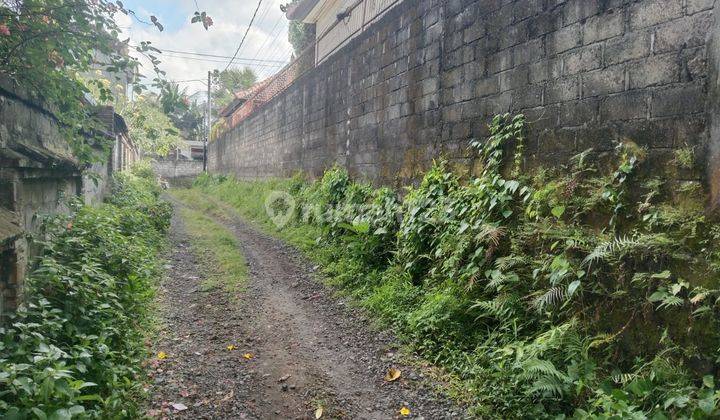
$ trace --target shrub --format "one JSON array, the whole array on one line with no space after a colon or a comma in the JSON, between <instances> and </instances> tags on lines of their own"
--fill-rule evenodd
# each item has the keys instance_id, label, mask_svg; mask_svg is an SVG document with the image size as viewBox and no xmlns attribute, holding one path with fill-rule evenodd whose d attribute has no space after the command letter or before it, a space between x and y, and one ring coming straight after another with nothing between
<instances>
[{"instance_id":1,"label":"shrub","mask_svg":"<svg viewBox=\"0 0 720 420\"><path fill-rule=\"evenodd\" d=\"M561 167L522 172L525 118L502 115L493 119L488 140L471 142L482 164L482 173L464 182L439 159L420 182L400 201L393 192L352 181L345 170L335 167L327 171L320 181L307 183L294 179L292 192L300 206L293 223L285 226L283 235L297 243L309 225L319 240L302 242L325 267L331 283L358 299L380 319L395 327L417 353L462 379L464 389L474 389L474 411L481 416L551 418L573 416L580 418L712 418L720 415L714 376L720 344L718 305L720 298L720 227L705 214L703 194L696 184L642 177L645 151L630 141L619 142L609 165L588 149ZM255 195L216 195L240 208L254 208ZM245 213L257 221L267 217L261 212ZM678 159L678 165L687 165L687 159Z\"/></svg>"},{"instance_id":2,"label":"shrub","mask_svg":"<svg viewBox=\"0 0 720 420\"><path fill-rule=\"evenodd\" d=\"M146 179L121 173L116 180L112 202L95 208L73 203L71 214L49 217L43 224L43 250L35 269L25 282L25 301L5 328L0 329L2 340L0 344L0 409L7 418L67 418L74 416L98 418L135 417L140 416L137 403L142 384L141 362L146 356L143 333L149 322L148 306L153 295L155 278L159 275L156 254L169 223L169 209L158 201L156 187Z\"/></svg>"},{"instance_id":3,"label":"shrub","mask_svg":"<svg viewBox=\"0 0 720 420\"><path fill-rule=\"evenodd\" d=\"M154 181L157 177L152 168L151 160L147 159L143 159L135 162L131 165L130 169L130 173L136 177Z\"/></svg>"}]
</instances>

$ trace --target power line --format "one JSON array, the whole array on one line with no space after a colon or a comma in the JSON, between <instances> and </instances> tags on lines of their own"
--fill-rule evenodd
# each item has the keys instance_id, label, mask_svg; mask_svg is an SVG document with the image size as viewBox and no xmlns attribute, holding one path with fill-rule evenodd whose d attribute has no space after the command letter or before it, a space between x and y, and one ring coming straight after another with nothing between
<instances>
[{"instance_id":1,"label":"power line","mask_svg":"<svg viewBox=\"0 0 720 420\"><path fill-rule=\"evenodd\" d=\"M264 21L268 14L268 13L273 6L272 2L267 4L267 8L266 6L258 19L258 21L257 26L260 27Z\"/></svg>"},{"instance_id":2,"label":"power line","mask_svg":"<svg viewBox=\"0 0 720 420\"><path fill-rule=\"evenodd\" d=\"M168 49L156 47L152 47L162 52L181 54L193 55L206 57L221 58L229 59L233 57L227 55L223 55L215 54L203 53L192 51L185 51ZM238 60L252 61L265 62L269 62L282 63L281 61L275 60L256 59L257 54L253 58L241 57L235 58ZM132 47L136 46L130 45Z\"/></svg>"},{"instance_id":3,"label":"power line","mask_svg":"<svg viewBox=\"0 0 720 420\"><path fill-rule=\"evenodd\" d=\"M249 62L242 62L238 61L237 63L233 63L239 66L251 67L274 68L279 68L284 66L288 62L278 61L277 60L276 64L266 63L268 64L261 63ZM176 55L167 54L163 57L178 59L198 61L210 63L227 63L227 60L215 59L211 58L191 57L180 56ZM230 67L229 64L226 69Z\"/></svg>"},{"instance_id":4,"label":"power line","mask_svg":"<svg viewBox=\"0 0 720 420\"><path fill-rule=\"evenodd\" d=\"M205 80L203 79L188 79L186 80L168 80L168 82L175 83L191 82L195 82L199 81L201 82L205 82Z\"/></svg>"},{"instance_id":5,"label":"power line","mask_svg":"<svg viewBox=\"0 0 720 420\"><path fill-rule=\"evenodd\" d=\"M268 48L271 49L269 53L263 56L268 58L265 59L271 59L277 56L279 52L282 57L288 45L282 42L275 42L279 36L284 31L282 30L276 34L271 44L272 46ZM288 21L284 28L285 29L289 28L289 23Z\"/></svg>"},{"instance_id":6,"label":"power line","mask_svg":"<svg viewBox=\"0 0 720 420\"><path fill-rule=\"evenodd\" d=\"M179 54L183 54L200 56L204 57L221 58L229 59L233 57L227 55L222 55L214 54L202 53L187 51L183 51L167 49L162 49L158 48L160 51L165 52ZM282 61L274 60L268 60L252 58L240 57L236 60L254 61L261 62L272 62L279 63Z\"/></svg>"},{"instance_id":7,"label":"power line","mask_svg":"<svg viewBox=\"0 0 720 420\"><path fill-rule=\"evenodd\" d=\"M282 18L281 18L276 21L276 22L269 34L269 35L264 41L258 49L253 57L253 59L257 59L258 56L268 42L269 36L275 35L270 43L272 46L279 35L279 34L283 32L283 28L276 35L275 31L278 25L282 20Z\"/></svg>"},{"instance_id":8,"label":"power line","mask_svg":"<svg viewBox=\"0 0 720 420\"><path fill-rule=\"evenodd\" d=\"M256 8L251 19L246 31L245 32L242 39L232 58L223 71L227 70L232 64L240 50L252 26L254 20L261 5L263 0L259 0Z\"/></svg>"},{"instance_id":9,"label":"power line","mask_svg":"<svg viewBox=\"0 0 720 420\"><path fill-rule=\"evenodd\" d=\"M281 57L285 55L289 55L293 47L289 47L280 43L276 43L269 53L265 56L270 57ZM265 68L263 73L266 75L272 73L271 69ZM287 59L286 63L290 61Z\"/></svg>"},{"instance_id":10,"label":"power line","mask_svg":"<svg viewBox=\"0 0 720 420\"><path fill-rule=\"evenodd\" d=\"M260 14L255 25L257 27L261 27L264 22L266 17L267 17L268 13L273 7L273 5L271 1L270 3L266 3L267 5L268 6L264 7Z\"/></svg>"}]
</instances>

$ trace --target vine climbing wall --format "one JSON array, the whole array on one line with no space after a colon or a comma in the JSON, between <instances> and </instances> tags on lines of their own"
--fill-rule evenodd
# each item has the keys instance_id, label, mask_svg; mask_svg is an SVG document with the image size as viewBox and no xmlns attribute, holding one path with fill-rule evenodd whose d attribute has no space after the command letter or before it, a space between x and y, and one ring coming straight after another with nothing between
<instances>
[{"instance_id":1,"label":"vine climbing wall","mask_svg":"<svg viewBox=\"0 0 720 420\"><path fill-rule=\"evenodd\" d=\"M714 80L714 2L710 0L654 0L632 1L608 0L481 0L404 0L350 42L209 146L209 170L249 178L287 176L299 170L316 176L334 163L345 166L351 173L382 184L397 185L413 181L437 156L445 156L460 167L471 168L474 163L466 148L469 140L487 135L487 124L494 114L506 112L524 113L530 123L526 165L557 164L590 147L600 152L611 150L619 140L630 139L647 148L652 170L662 176L678 154L693 157L694 164L670 175L688 181L712 181L712 161L713 91L708 80Z\"/></svg>"}]
</instances>

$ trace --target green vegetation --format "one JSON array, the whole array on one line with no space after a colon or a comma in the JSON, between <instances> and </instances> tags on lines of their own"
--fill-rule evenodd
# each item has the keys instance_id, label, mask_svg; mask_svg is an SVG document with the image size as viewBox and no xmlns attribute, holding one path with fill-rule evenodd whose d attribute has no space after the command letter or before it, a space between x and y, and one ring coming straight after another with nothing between
<instances>
[{"instance_id":1,"label":"green vegetation","mask_svg":"<svg viewBox=\"0 0 720 420\"><path fill-rule=\"evenodd\" d=\"M204 272L210 273L210 277L205 279L202 284L204 290L208 290L218 287L222 287L232 294L241 290L247 279L247 264L234 233L204 214L223 215L216 205L199 195L197 191L191 190L180 190L173 193L175 198L194 208L185 208L180 212L188 233L192 238L193 251L200 257Z\"/></svg>"},{"instance_id":2,"label":"green vegetation","mask_svg":"<svg viewBox=\"0 0 720 420\"><path fill-rule=\"evenodd\" d=\"M0 3L0 77L18 85L27 96L36 99L54 113L76 156L84 163L98 159L95 149L100 145L109 146L107 137L89 134L103 132L104 126L96 116L94 107L89 106L86 95L95 89L95 99L101 102L111 101L115 93L113 87L118 81L85 80L83 76L97 70L103 70L119 79L126 77L144 79L138 72L139 60L128 55L129 45L119 39L121 31L114 18L119 14L124 14L163 31L163 26L155 16L149 15L149 23L140 19L140 14L124 7L122 1L100 0L81 0L69 2L65 0L5 0ZM160 89L165 74L160 68L160 51L148 42L140 42L134 49L151 63L154 76L150 83ZM207 30L213 20L203 12L197 11L190 22L202 24ZM138 94L147 88L140 80L131 80L134 89Z\"/></svg>"},{"instance_id":3,"label":"green vegetation","mask_svg":"<svg viewBox=\"0 0 720 420\"><path fill-rule=\"evenodd\" d=\"M213 80L215 86L212 92L212 96L213 114L215 115L234 100L236 92L252 87L257 81L257 76L253 70L247 67L243 69L238 69L232 68L216 73Z\"/></svg>"},{"instance_id":4,"label":"green vegetation","mask_svg":"<svg viewBox=\"0 0 720 420\"><path fill-rule=\"evenodd\" d=\"M332 168L318 182L305 182L300 178L249 183L221 177L200 176L196 188L235 207L242 216L304 248L323 265L330 282L355 298L397 332L421 356L445 368L455 379L457 396L469 396L475 415L491 418L713 418L720 415L714 374L718 367L720 275L720 227L704 214L704 198L698 185L639 176L645 152L631 142L620 143L613 155L583 152L564 167L524 173L521 169L525 119L507 115L494 118L488 140L471 143L482 163L482 174L462 180L442 161L437 162L417 187L409 188L402 200L391 190L351 181L344 169ZM266 205L275 212L292 211L292 221L277 231L265 210ZM273 190L288 191L296 205L284 200L266 200Z\"/></svg>"},{"instance_id":5,"label":"green vegetation","mask_svg":"<svg viewBox=\"0 0 720 420\"><path fill-rule=\"evenodd\" d=\"M138 96L134 102L120 102L118 111L126 120L131 137L141 150L154 155L166 156L171 151L180 146L183 142L178 129L170 118L161 108L157 101L153 97Z\"/></svg>"},{"instance_id":6,"label":"green vegetation","mask_svg":"<svg viewBox=\"0 0 720 420\"><path fill-rule=\"evenodd\" d=\"M157 254L169 225L171 209L167 203L159 201L159 189L152 180L129 174L117 174L111 201L95 208L72 202L70 214L48 218L43 225L43 249L35 269L25 283L24 302L15 315L0 332L0 412L8 419L38 418L63 419L75 416L83 418L138 418L141 414L138 405L142 395L143 377L141 365L147 354L144 344L145 334L151 323L150 307L159 271Z\"/></svg>"}]
</instances>

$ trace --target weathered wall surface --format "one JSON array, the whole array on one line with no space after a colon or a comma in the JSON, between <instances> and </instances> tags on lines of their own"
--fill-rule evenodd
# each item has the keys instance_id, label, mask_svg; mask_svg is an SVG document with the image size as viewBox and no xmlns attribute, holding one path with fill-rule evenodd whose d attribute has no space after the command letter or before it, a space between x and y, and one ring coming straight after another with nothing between
<instances>
[{"instance_id":1,"label":"weathered wall surface","mask_svg":"<svg viewBox=\"0 0 720 420\"><path fill-rule=\"evenodd\" d=\"M173 181L179 179L185 179L194 177L203 172L203 162L198 160L172 160L157 160L152 163L153 170L157 175L166 180Z\"/></svg>"},{"instance_id":2,"label":"weathered wall surface","mask_svg":"<svg viewBox=\"0 0 720 420\"><path fill-rule=\"evenodd\" d=\"M486 135L486 126L494 113L523 112L532 124L527 150L528 163L553 164L588 148L610 151L616 141L627 137L648 148L656 171L662 173L678 148L692 148L701 161L707 159L710 133L708 42L714 26L714 0L404 0L368 30L225 135L209 145L209 167L212 172L232 173L243 178L286 176L300 169L315 176L334 163L344 165L353 173L385 184L399 184L414 178L439 154L471 166L466 149L468 140ZM706 161L678 176L685 179L702 180Z\"/></svg>"},{"instance_id":3,"label":"weathered wall surface","mask_svg":"<svg viewBox=\"0 0 720 420\"><path fill-rule=\"evenodd\" d=\"M67 212L67 199L82 195L88 203L95 203L101 200L106 191L110 173L107 164L97 164L94 168L100 177L83 175L81 165L73 156L69 145L59 129L57 121L53 114L34 101L28 99L18 92L7 82L0 80L0 217L4 219L0 223L0 319L3 312L14 308L22 292L22 282L29 259L33 254L34 247L25 234L36 232L41 220L41 216Z\"/></svg>"}]
</instances>

